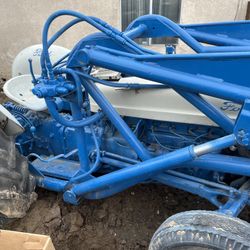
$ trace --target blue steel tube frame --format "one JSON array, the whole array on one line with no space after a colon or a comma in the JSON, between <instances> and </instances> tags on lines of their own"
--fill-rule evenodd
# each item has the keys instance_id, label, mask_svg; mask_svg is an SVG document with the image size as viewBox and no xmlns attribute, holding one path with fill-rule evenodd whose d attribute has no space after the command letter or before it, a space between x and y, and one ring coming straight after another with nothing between
<instances>
[{"instance_id":1,"label":"blue steel tube frame","mask_svg":"<svg viewBox=\"0 0 250 250\"><path fill-rule=\"evenodd\" d=\"M75 135L77 143L78 153L79 158L81 167L81 169L85 172L89 171L90 168L89 163L88 155L87 150L86 135L83 127L80 128L75 128ZM77 120L81 120L83 117L81 111L79 107L76 103L72 102L70 104L72 112L72 115L73 119Z\"/></svg>"},{"instance_id":2,"label":"blue steel tube frame","mask_svg":"<svg viewBox=\"0 0 250 250\"><path fill-rule=\"evenodd\" d=\"M166 36L171 37L178 37L191 48L198 53L203 53L226 52L231 52L250 51L250 45L247 41L243 44L242 40L247 38L234 39L229 37L224 39L220 39L221 37L216 36L216 33L211 35L210 33L211 31L209 26L211 26L214 24L209 24L204 27L205 33L202 40L201 38L202 36L197 35L198 31L197 30L203 25L179 25L175 23L167 18L159 15L146 15L138 18L131 23L127 28L125 32L129 34L129 31L134 29L141 25L145 25L144 32L137 38L154 37L162 37ZM229 23L223 23L220 25L224 28L223 33L227 33L229 31L232 35L235 31L230 27ZM204 46L198 42L200 41L208 44L211 42L221 46ZM236 24L235 23L230 24ZM247 24L247 22L244 23Z\"/></svg>"},{"instance_id":3,"label":"blue steel tube frame","mask_svg":"<svg viewBox=\"0 0 250 250\"><path fill-rule=\"evenodd\" d=\"M113 184L121 183L116 190L121 190L137 183L151 178L161 172L177 166L186 162L191 161L204 154L217 151L235 144L236 139L234 134L197 146L191 146L154 158L150 159L150 155L109 103L102 96L95 87L94 83L88 80L84 79L84 85L87 91L95 100L100 106L112 122L144 162L126 168L85 182L73 185L72 188L64 193L64 199L69 202L73 203L77 203L78 197L82 195L87 195L97 191L111 193L116 191L109 191ZM245 99L250 97L250 90L244 86L239 88L235 85L230 83L217 84L212 81L207 80L187 74L181 74L182 72L164 69L150 65L142 61L140 62L130 58L122 57L115 57L110 53L91 47L86 48L83 62L87 65L91 64L133 75L165 84L170 86L177 91L180 89L179 93L214 120L229 133L232 131L233 123L212 106L206 107L206 102L196 94L202 93L217 97L234 101L239 103L243 103ZM47 20L43 34L43 43L44 51L41 59L43 71L43 77L47 78L47 71L50 79L54 81L53 67L49 58L48 48L52 42L47 42L48 29L52 21L57 17L63 15L71 15L80 19L74 20L59 31L51 41L56 40L62 33L75 24L81 21L86 21L117 41L117 42L126 46L136 54L156 54L153 52L142 48L130 39L143 35L148 32L148 27L142 23L132 29L128 30L124 33L119 32L97 18L87 17L79 13L68 11L58 11ZM239 47L236 40L230 40L232 46L229 47L225 46L210 48L203 47L194 37L199 35L194 34L173 23L169 20L165 18L157 16L152 16L153 20L164 25L168 33L171 30L192 48L199 53L221 51L219 52L240 51L245 51L250 46ZM73 116L76 121L80 119L79 107L71 107L78 112L73 112ZM223 40L217 41L223 46ZM216 42L216 38L211 42ZM147 21L148 17L143 20ZM60 189L60 185L56 188ZM212 38L207 37L208 40ZM188 93L184 91L193 92Z\"/></svg>"},{"instance_id":4,"label":"blue steel tube frame","mask_svg":"<svg viewBox=\"0 0 250 250\"><path fill-rule=\"evenodd\" d=\"M197 108L197 103L201 103L198 106L200 106L201 111L205 113L208 117L214 121L228 132L230 133L232 130L232 123L220 112L214 107L210 105L203 100L197 96L193 95L190 93L178 92L183 96L195 106L196 106ZM84 15L78 15L79 18L73 20L66 25L54 35L52 39L47 43L49 47L61 34L74 25L82 21L87 21L92 19L97 22L106 27L109 26L111 30L114 29L101 20L93 17L83 19ZM128 37L133 39L140 36L147 31L148 27L144 24L140 24L140 25L132 29L128 28L124 35L118 31L114 30L116 34L122 34L123 37L130 42L132 41L127 39ZM181 29L185 27L180 27L164 17L164 22L168 24L174 31L175 29L175 34L183 34L183 36L190 40L193 40ZM59 11L53 15L47 23L47 27L49 27L48 24L53 21L54 18L64 13ZM157 21L161 20L163 17L155 16ZM224 41L225 45L227 41L225 38ZM220 119L215 120L219 115ZM69 12L63 14L73 14ZM43 61L43 55L40 61ZM191 41L196 44L196 41ZM142 18L138 18L139 21ZM44 33L46 34L46 29ZM234 39L234 41L237 40L238 39ZM152 16L148 17L151 18Z\"/></svg>"},{"instance_id":5,"label":"blue steel tube frame","mask_svg":"<svg viewBox=\"0 0 250 250\"><path fill-rule=\"evenodd\" d=\"M218 139L196 146L189 146L148 160L126 168L105 175L79 184L75 184L72 188L66 191L63 196L65 201L74 204L78 204L79 197L89 193L107 189L107 190L115 184L130 182L132 180L136 180L132 184L138 183L144 180L151 179L155 175L180 165L186 162L194 160L195 158L205 154L217 151L233 145L236 143L236 138L234 134L232 134Z\"/></svg>"},{"instance_id":6,"label":"blue steel tube frame","mask_svg":"<svg viewBox=\"0 0 250 250\"><path fill-rule=\"evenodd\" d=\"M148 64L142 61L132 60L128 58L124 57L117 57L111 54L95 48L89 47L84 48L85 56L82 51L81 55L86 65L92 64L101 67L124 73L124 74L131 75L139 77L156 82L161 83L173 88L181 89L184 91L196 93L200 93L212 96L223 99L230 100L234 102L242 104L245 100L250 98L250 90L248 87L240 86L240 87L234 84L226 82L218 83L214 81L206 79L186 73L175 70L169 70L165 68L162 68L156 65Z\"/></svg>"},{"instance_id":7,"label":"blue steel tube frame","mask_svg":"<svg viewBox=\"0 0 250 250\"><path fill-rule=\"evenodd\" d=\"M107 100L100 90L96 87L95 83L89 80L83 79L82 78L82 83L87 92L89 93L106 115L121 134L126 140L128 143L135 151L137 153L141 160L146 160L151 158L150 154L149 153L146 149L132 132L130 128L128 126L109 102Z\"/></svg>"},{"instance_id":8,"label":"blue steel tube frame","mask_svg":"<svg viewBox=\"0 0 250 250\"><path fill-rule=\"evenodd\" d=\"M206 101L200 96L198 94L190 93L175 89L176 92L178 93L193 105L201 111L213 121L221 127L228 133L232 133L234 125L234 122L223 113L214 106ZM204 32L200 32L192 30L187 28L186 31L192 36L196 39L201 42L205 42L218 45L230 45L228 46L234 45L239 46L246 45L250 46L250 42L237 39L217 37L218 36L208 34ZM145 24L141 24L136 27L131 29L128 28L125 32L125 35L133 39L141 37L148 28ZM185 26L181 27L185 29Z\"/></svg>"},{"instance_id":9,"label":"blue steel tube frame","mask_svg":"<svg viewBox=\"0 0 250 250\"><path fill-rule=\"evenodd\" d=\"M209 118L223 129L228 133L232 133L233 131L234 126L234 122L220 110L216 107L202 98L200 95L192 93L175 90L179 94L189 102L203 113Z\"/></svg>"},{"instance_id":10,"label":"blue steel tube frame","mask_svg":"<svg viewBox=\"0 0 250 250\"><path fill-rule=\"evenodd\" d=\"M194 106L202 112L208 117L215 123L219 125L222 128L229 134L233 132L234 124L234 122L229 118L220 110L216 107L197 94L186 92L179 90L174 90ZM120 87L124 88L125 87L138 89L143 88L155 88L164 87L164 85L137 84L127 84L111 83L98 79L86 74L77 71L77 73L85 79L88 79L94 82L100 83L111 87ZM104 95L103 98L105 98Z\"/></svg>"},{"instance_id":11,"label":"blue steel tube frame","mask_svg":"<svg viewBox=\"0 0 250 250\"><path fill-rule=\"evenodd\" d=\"M226 115L211 104L206 101L200 96L198 94L182 91L178 89L174 88L177 92L193 105L206 115L212 120L224 129L227 133L231 133L233 131L234 123L231 119L229 119ZM229 98L227 94L227 99L231 99L235 96L234 94L236 90L237 86L229 83L222 83L227 87L233 87L230 94L230 98ZM212 85L220 85L215 82L215 83L211 81L209 85L209 80L203 79L198 79L201 81L200 83L202 87L203 82L206 81L207 86L211 89L214 87ZM190 75L191 79L185 83L183 83L187 86L191 84L196 78ZM132 71L132 67L131 70L125 72L127 73L129 72L132 74L136 75L133 69L133 73ZM107 54L107 57L106 61L107 61L111 58L108 57L113 55ZM145 74L145 72L149 72L150 71L145 71L143 76L141 75L139 76L144 77L149 74ZM206 95L208 93L204 87L203 91ZM104 67L105 63L103 62L98 65L100 65ZM124 69L119 68L118 70L119 65L116 70L121 71ZM247 96L246 96L240 100L243 102ZM92 62L90 58L91 63L95 64L96 60ZM219 89L215 87L215 90L211 90L217 92L215 91ZM172 82L173 81L177 79L171 78ZM116 59L116 61L118 60L119 62L120 57ZM164 80L164 76L162 79L162 84ZM219 86L220 91L223 89ZM169 81L167 85L171 85ZM181 74L180 73L179 78L181 78ZM144 68L145 64L142 63ZM149 77L152 77L150 73ZM130 62L132 61L130 58ZM226 99L225 95L224 98ZM210 84L211 88L209 86ZM97 53L99 52L98 50ZM100 59L99 57L98 60ZM249 93L249 88L248 91ZM245 94L247 93L242 93Z\"/></svg>"}]
</instances>

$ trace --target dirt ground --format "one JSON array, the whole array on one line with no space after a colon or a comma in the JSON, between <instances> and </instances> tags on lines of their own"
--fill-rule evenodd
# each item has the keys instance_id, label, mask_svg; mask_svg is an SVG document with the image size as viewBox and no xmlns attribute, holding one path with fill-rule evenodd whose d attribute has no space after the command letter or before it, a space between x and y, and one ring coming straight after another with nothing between
<instances>
[{"instance_id":1,"label":"dirt ground","mask_svg":"<svg viewBox=\"0 0 250 250\"><path fill-rule=\"evenodd\" d=\"M50 235L57 250L77 250L100 249L104 250L123 249L147 249L148 245L153 234L158 227L165 219L174 214L183 211L201 209L210 210L215 208L207 202L196 196L175 189L160 185L152 184L140 185L107 199L95 201L84 200L79 206L73 206L63 202L61 194L58 194L40 189L38 191L38 200L31 208L26 216L22 219L16 221L7 226L8 229ZM250 222L250 210L246 208L239 217Z\"/></svg>"},{"instance_id":2,"label":"dirt ground","mask_svg":"<svg viewBox=\"0 0 250 250\"><path fill-rule=\"evenodd\" d=\"M139 185L117 195L103 200L93 201L85 200L78 206L74 206L64 203L60 194L40 189L37 190L38 195L38 199L32 206L25 217L11 223L4 227L6 229L42 234L50 235L57 250L77 250L100 249L104 250L121 249L147 249L148 245L153 234L157 228L165 219L174 214L183 211L201 209L209 210L215 208L206 201L196 196L174 189L165 186L152 184L146 185ZM240 218L250 222L250 210L246 209L241 213ZM3 101L3 94L0 89L0 100ZM1 79L2 84L5 79Z\"/></svg>"}]
</instances>

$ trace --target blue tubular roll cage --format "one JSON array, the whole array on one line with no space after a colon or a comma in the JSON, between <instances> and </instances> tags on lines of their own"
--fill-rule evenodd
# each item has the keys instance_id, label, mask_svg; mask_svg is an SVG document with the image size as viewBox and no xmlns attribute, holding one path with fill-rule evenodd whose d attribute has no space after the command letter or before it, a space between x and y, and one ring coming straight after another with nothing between
<instances>
[{"instance_id":1,"label":"blue tubular roll cage","mask_svg":"<svg viewBox=\"0 0 250 250\"><path fill-rule=\"evenodd\" d=\"M220 154L220 150L238 144L248 148L250 139L249 117L250 95L248 68L250 61L250 35L244 31L250 28L250 22L220 23L193 25L179 25L162 16L150 15L140 17L130 24L123 33L97 18L86 16L80 13L68 10L61 10L51 15L45 24L43 32L43 52L41 58L42 74L34 88L33 92L45 98L49 111L53 118L66 127L74 128L75 132L82 175L65 180L44 176L38 180L38 185L64 193L64 200L76 205L81 197L92 199L107 197L143 181L152 180L182 189L200 195L219 207L220 212L229 212L236 217L249 200L248 190L242 189L240 191L235 188L189 176L172 170L181 166L187 168L197 167L214 171L233 173L233 174L250 176L250 160L243 157L231 157ZM122 87L135 89L140 88L171 87L178 93L222 128L229 135L195 146L189 146L154 158L147 149L131 130L95 84L98 83L113 87L121 86L117 83L107 82L88 75L92 66L97 66L154 81L159 85L123 84ZM96 124L105 117L112 123L138 156L137 160L127 159L123 156L119 155L112 159L108 157L100 156L99 148L96 162L92 168L89 162L85 136L85 127ZM81 40L68 56L66 68L60 67L60 61L52 65L48 51L50 46L67 30L74 25L84 21L101 31ZM137 38L151 38L164 36L178 37L197 53L190 55L165 55L141 47L133 40ZM57 89L51 87L59 85L58 76L64 76L74 84L74 90L65 95L64 85L60 81L60 93L64 91L64 98L70 102L73 121L65 120L57 110L54 98L60 96L58 92L48 95L38 92L42 89ZM231 120L220 110L205 99L199 94L203 94L232 101L241 104L242 108L236 121ZM75 17L48 40L48 31L51 24L56 18L65 15ZM101 161L110 164L116 164L119 170L97 177L92 176ZM92 97L102 111L92 115L89 109L86 114L82 112L82 106L88 106L88 94ZM228 203L222 205L217 198L220 194L228 197ZM199 42L215 45L216 46L204 46ZM86 96L86 101L82 97L83 88ZM98 144L95 137L95 144L98 149Z\"/></svg>"}]
</instances>

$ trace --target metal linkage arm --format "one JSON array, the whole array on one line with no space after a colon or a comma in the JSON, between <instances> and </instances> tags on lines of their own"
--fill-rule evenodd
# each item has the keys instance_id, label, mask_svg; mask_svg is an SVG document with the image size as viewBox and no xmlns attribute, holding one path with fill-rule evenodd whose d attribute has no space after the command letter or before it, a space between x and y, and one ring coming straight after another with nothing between
<instances>
[{"instance_id":1,"label":"metal linkage arm","mask_svg":"<svg viewBox=\"0 0 250 250\"><path fill-rule=\"evenodd\" d=\"M243 103L245 99L250 98L250 88L243 86L238 86L234 84L227 82L219 82L212 78L206 78L176 70L170 70L160 64L156 64L131 59L124 56L117 57L103 50L90 47L86 47L85 50L85 55L82 51L81 55L82 57L82 62L87 65L91 64L109 69L131 75L139 77L153 81L165 84L175 89L182 89L180 90L196 93L200 93L212 96L219 98L233 101L237 103Z\"/></svg>"},{"instance_id":2,"label":"metal linkage arm","mask_svg":"<svg viewBox=\"0 0 250 250\"><path fill-rule=\"evenodd\" d=\"M234 134L226 136L203 144L196 146L189 146L172 152L164 155L159 156L126 168L114 172L76 185L69 190L64 193L64 200L68 202L73 204L77 204L79 196L100 190L109 189L112 185L120 183L129 182L133 179L133 185L135 185L135 179L137 184L143 180L151 179L155 175L180 165L185 162L193 160L201 155L217 151L233 145L237 142Z\"/></svg>"},{"instance_id":3,"label":"metal linkage arm","mask_svg":"<svg viewBox=\"0 0 250 250\"><path fill-rule=\"evenodd\" d=\"M247 34L245 34L245 30L249 27L250 23L246 21L247 22L221 23L216 23L196 25L179 25L175 23L167 18L159 15L146 15L138 18L131 23L128 27L125 32L134 39L135 38L163 37L178 37L191 48L198 53L228 52L250 51L250 45L249 41L241 41L244 39L249 39ZM218 46L203 46L200 42L211 44L220 45ZM138 28L144 24L143 33L142 28ZM134 36L136 32L137 37ZM233 37L228 36L232 35Z\"/></svg>"}]
</instances>

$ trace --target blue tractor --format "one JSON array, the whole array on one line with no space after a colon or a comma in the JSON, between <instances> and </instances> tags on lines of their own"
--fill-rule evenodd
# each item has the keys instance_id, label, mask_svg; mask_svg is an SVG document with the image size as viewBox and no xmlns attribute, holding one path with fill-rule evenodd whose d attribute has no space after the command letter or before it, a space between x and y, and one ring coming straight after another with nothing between
<instances>
[{"instance_id":1,"label":"blue tractor","mask_svg":"<svg viewBox=\"0 0 250 250\"><path fill-rule=\"evenodd\" d=\"M159 183L180 189L203 197L217 207L217 211L189 211L177 214L167 219L154 234L149 247L150 250L169 249L222 249L243 250L250 249L250 225L236 217L250 202L250 79L249 75L250 55L250 22L246 21L192 25L179 25L162 16L156 15L147 15L138 18L130 24L123 33L98 18L67 10L60 10L51 15L45 23L42 35L42 46L32 48L29 57L34 59L26 60L19 68L15 66L14 77L5 84L4 92L13 102L6 102L1 108L0 124L1 128L0 209L2 217L11 218L24 216L31 203L36 199L35 186L62 193L64 201L73 205L79 204L82 199L99 199L111 196L137 184L150 182ZM52 45L64 32L80 22L86 22L99 30L79 41L71 51ZM173 45L167 45L164 54L143 47L136 43L136 38L158 38L161 37L175 37L183 41L194 52L189 54L177 54ZM70 16L74 18L48 39L48 31L53 21L62 16Z\"/></svg>"}]
</instances>

